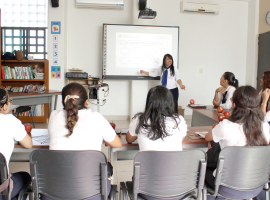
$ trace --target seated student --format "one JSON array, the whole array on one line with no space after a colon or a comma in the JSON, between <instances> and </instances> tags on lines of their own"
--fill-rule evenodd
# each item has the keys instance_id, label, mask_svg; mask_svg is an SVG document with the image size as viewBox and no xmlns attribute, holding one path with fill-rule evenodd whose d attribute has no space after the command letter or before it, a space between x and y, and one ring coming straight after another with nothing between
<instances>
[{"instance_id":1,"label":"seated student","mask_svg":"<svg viewBox=\"0 0 270 200\"><path fill-rule=\"evenodd\" d=\"M126 135L126 139L128 143L132 143L134 141L138 138L138 140L140 151L146 151L150 150L159 151L182 151L182 141L186 135L187 131L187 126L184 118L180 115L174 112L174 104L173 97L171 93L168 89L163 86L157 86L150 89L148 93L146 103L145 110L143 113L139 113L135 115L130 124L128 133Z\"/></svg>"},{"instance_id":2,"label":"seated student","mask_svg":"<svg viewBox=\"0 0 270 200\"><path fill-rule=\"evenodd\" d=\"M238 80L236 79L235 78L234 74L230 72L225 72L220 79L220 85L223 86L216 89L215 94L213 101L213 105L218 107L219 106L223 107L225 109L231 109L232 107L232 103L230 100L232 97L235 90L237 89L238 85Z\"/></svg>"},{"instance_id":3,"label":"seated student","mask_svg":"<svg viewBox=\"0 0 270 200\"><path fill-rule=\"evenodd\" d=\"M101 151L103 139L110 147L118 148L122 146L121 140L116 134L114 130L106 119L102 115L97 112L93 112L89 109L87 109L88 103L88 98L87 93L85 89L81 84L77 83L70 83L62 89L62 103L64 107L64 110L57 110L52 112L49 120L48 129L50 137L50 150L94 150ZM43 195L41 195L43 199L51 199ZM112 166L108 170L112 175ZM94 199L101 199L101 196L99 196ZM110 190L110 181L109 183L109 192Z\"/></svg>"},{"instance_id":4,"label":"seated student","mask_svg":"<svg viewBox=\"0 0 270 200\"><path fill-rule=\"evenodd\" d=\"M221 149L222 149L228 146L268 146L270 137L269 134L269 125L264 121L264 117L260 109L260 97L257 91L253 87L249 86L243 86L238 88L237 88L232 97L233 109L231 116L229 118L222 121L212 129L212 131L205 135L205 141L213 141L219 144ZM207 168L206 174L205 181L210 187L215 188L214 179L214 169ZM237 195L237 191L223 187L218 188L228 192L228 193ZM255 195L259 193L261 189L253 191ZM208 199L214 199L214 196L208 196ZM218 199L225 199L225 198L217 196Z\"/></svg>"},{"instance_id":5,"label":"seated student","mask_svg":"<svg viewBox=\"0 0 270 200\"><path fill-rule=\"evenodd\" d=\"M260 91L261 99L261 109L264 114L266 122L267 121L270 125L270 102L269 98L270 94L270 71L266 71L265 73L264 71L263 77L259 80L261 81L260 86L262 87L262 91Z\"/></svg>"},{"instance_id":6,"label":"seated student","mask_svg":"<svg viewBox=\"0 0 270 200\"><path fill-rule=\"evenodd\" d=\"M4 87L0 87L0 125L1 129L0 134L0 152L5 156L7 164L8 165L12 153L14 148L14 140L19 142L22 147L28 148L32 148L32 140L25 130L25 128L21 121L11 114L8 114L10 110L11 101L9 97L8 93ZM26 172L11 173L11 178L13 181L13 189L11 193L11 198L15 197L25 184L30 184L31 180L30 175ZM0 195L0 200L4 200L4 197ZM26 196L23 198L26 199Z\"/></svg>"}]
</instances>

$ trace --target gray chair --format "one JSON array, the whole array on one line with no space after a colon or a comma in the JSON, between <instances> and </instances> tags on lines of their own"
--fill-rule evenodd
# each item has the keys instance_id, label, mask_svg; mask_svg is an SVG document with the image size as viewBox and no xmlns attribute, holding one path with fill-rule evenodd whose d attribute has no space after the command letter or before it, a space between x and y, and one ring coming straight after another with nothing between
<instances>
[{"instance_id":1,"label":"gray chair","mask_svg":"<svg viewBox=\"0 0 270 200\"><path fill-rule=\"evenodd\" d=\"M216 171L215 182L215 188L214 190L209 187L205 185L203 198L206 199L207 197L207 193L214 196L220 195L226 198L232 199L236 199L234 195L231 193L237 192L238 197L237 199L249 199L255 197L254 193L259 193L264 186L266 186L269 180L270 168L270 146L254 146L252 147L227 147L223 149L220 153ZM240 197L243 193L244 197ZM225 192L223 191L228 190Z\"/></svg>"},{"instance_id":2,"label":"gray chair","mask_svg":"<svg viewBox=\"0 0 270 200\"><path fill-rule=\"evenodd\" d=\"M155 151L146 151L138 153L134 159L134 165L133 182L120 182L120 195L121 199L127 200L127 196L128 194L131 200L143 199L137 194L144 194L156 198L165 199L184 199L190 197L200 199L204 184L206 167L206 155L203 151L197 150L190 150L188 151L175 151L171 152L169 151L165 152ZM195 195L197 190L197 196Z\"/></svg>"},{"instance_id":3,"label":"gray chair","mask_svg":"<svg viewBox=\"0 0 270 200\"><path fill-rule=\"evenodd\" d=\"M102 194L103 200L107 200L108 194L107 162L105 155L99 151L58 151L39 149L32 152L30 156L30 168L32 180L34 199L38 199L39 194L43 194L52 199L57 200L68 200L75 199L73 200L88 199ZM116 186L111 186L110 199L115 200L116 196Z\"/></svg>"},{"instance_id":4,"label":"gray chair","mask_svg":"<svg viewBox=\"0 0 270 200\"><path fill-rule=\"evenodd\" d=\"M5 157L4 155L0 153L0 185L4 183L9 177L8 174L8 169ZM14 200L18 200L22 199L24 194L28 193L29 189L29 184L26 184L20 191L18 195L11 199ZM3 190L2 195L0 191L0 199L2 199L9 200L10 198L9 189L10 191L9 183L5 190Z\"/></svg>"}]
</instances>

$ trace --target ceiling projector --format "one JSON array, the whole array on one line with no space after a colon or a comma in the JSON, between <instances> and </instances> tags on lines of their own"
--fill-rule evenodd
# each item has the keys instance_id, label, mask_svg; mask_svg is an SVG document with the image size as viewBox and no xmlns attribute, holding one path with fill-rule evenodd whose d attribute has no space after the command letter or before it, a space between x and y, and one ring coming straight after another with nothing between
<instances>
[{"instance_id":1,"label":"ceiling projector","mask_svg":"<svg viewBox=\"0 0 270 200\"><path fill-rule=\"evenodd\" d=\"M140 19L153 19L155 18L157 14L156 11L151 10L153 9L147 8L146 9L147 1L148 0L139 0L139 9L140 11L138 17Z\"/></svg>"}]
</instances>

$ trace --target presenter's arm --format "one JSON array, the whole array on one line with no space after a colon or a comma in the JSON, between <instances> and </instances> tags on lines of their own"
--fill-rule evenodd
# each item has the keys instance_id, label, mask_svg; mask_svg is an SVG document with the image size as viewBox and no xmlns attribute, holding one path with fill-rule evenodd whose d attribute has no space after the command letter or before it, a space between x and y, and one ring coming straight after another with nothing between
<instances>
[{"instance_id":1,"label":"presenter's arm","mask_svg":"<svg viewBox=\"0 0 270 200\"><path fill-rule=\"evenodd\" d=\"M177 82L182 90L185 90L186 86L185 88L185 85L183 85L181 79L178 79Z\"/></svg>"},{"instance_id":2,"label":"presenter's arm","mask_svg":"<svg viewBox=\"0 0 270 200\"><path fill-rule=\"evenodd\" d=\"M266 115L266 111L267 105L270 95L270 89L266 88L268 89L266 89L263 91L261 97L262 95L262 99L261 110L264 114L264 117Z\"/></svg>"},{"instance_id":3,"label":"presenter's arm","mask_svg":"<svg viewBox=\"0 0 270 200\"><path fill-rule=\"evenodd\" d=\"M142 70L140 70L141 75L142 74L146 74L145 75L149 76L149 72Z\"/></svg>"},{"instance_id":4,"label":"presenter's arm","mask_svg":"<svg viewBox=\"0 0 270 200\"><path fill-rule=\"evenodd\" d=\"M130 143L134 142L137 138L137 136L132 136L129 132L129 130L126 134L126 140L129 144Z\"/></svg>"},{"instance_id":5,"label":"presenter's arm","mask_svg":"<svg viewBox=\"0 0 270 200\"><path fill-rule=\"evenodd\" d=\"M213 141L213 138L212 131L208 132L205 136L205 140L208 141Z\"/></svg>"},{"instance_id":6,"label":"presenter's arm","mask_svg":"<svg viewBox=\"0 0 270 200\"><path fill-rule=\"evenodd\" d=\"M213 101L213 105L218 107L219 106L221 105L217 102L219 102L219 97L218 93L221 92L219 93L224 93L226 90L226 88L222 87L220 87L216 89Z\"/></svg>"},{"instance_id":7,"label":"presenter's arm","mask_svg":"<svg viewBox=\"0 0 270 200\"><path fill-rule=\"evenodd\" d=\"M25 148L32 148L33 145L31 137L27 134L26 135L20 142L19 140L19 143L20 145Z\"/></svg>"},{"instance_id":8,"label":"presenter's arm","mask_svg":"<svg viewBox=\"0 0 270 200\"><path fill-rule=\"evenodd\" d=\"M122 147L122 142L120 138L118 138L120 137L116 135L114 140L111 142L104 142L111 147L116 148L118 148Z\"/></svg>"}]
</instances>

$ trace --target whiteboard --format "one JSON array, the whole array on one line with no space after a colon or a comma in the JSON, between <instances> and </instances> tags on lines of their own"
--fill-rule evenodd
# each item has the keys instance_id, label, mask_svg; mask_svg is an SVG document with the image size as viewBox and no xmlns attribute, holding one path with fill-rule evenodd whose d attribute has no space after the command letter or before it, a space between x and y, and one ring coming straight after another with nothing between
<instances>
[{"instance_id":1,"label":"whiteboard","mask_svg":"<svg viewBox=\"0 0 270 200\"><path fill-rule=\"evenodd\" d=\"M142 80L159 79L159 77L151 77L139 74L139 70L154 71L162 66L163 58L165 54L170 54L173 56L174 66L178 68L179 35L179 26L154 26L136 25L114 24L103 24L103 40L102 74L105 79L119 79Z\"/></svg>"}]
</instances>

